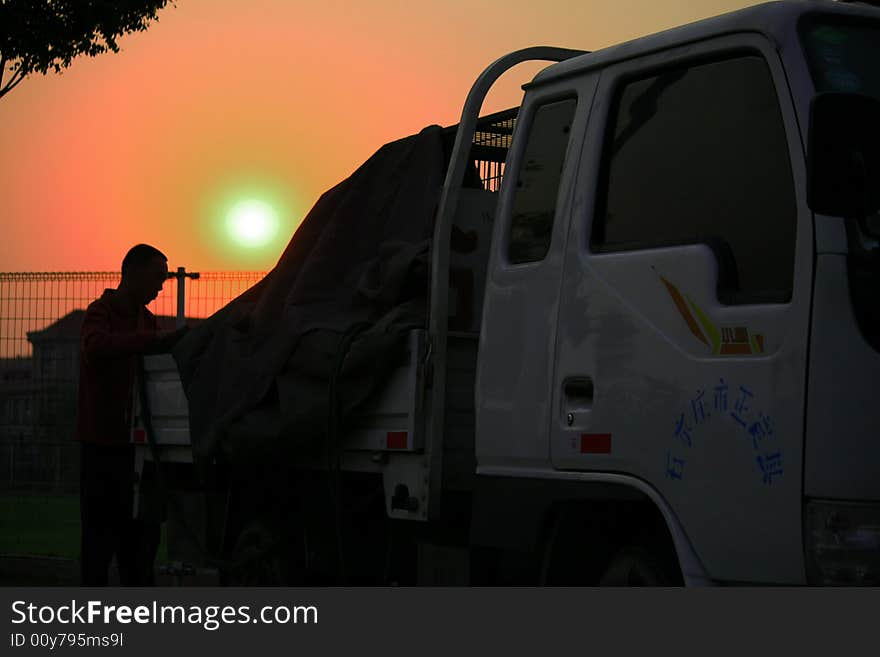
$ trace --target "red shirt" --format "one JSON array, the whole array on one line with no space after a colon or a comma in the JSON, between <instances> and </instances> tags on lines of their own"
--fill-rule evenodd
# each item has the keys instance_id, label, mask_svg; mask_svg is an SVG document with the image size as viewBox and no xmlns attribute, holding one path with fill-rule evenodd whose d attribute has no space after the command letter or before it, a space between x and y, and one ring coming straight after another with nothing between
<instances>
[{"instance_id":1,"label":"red shirt","mask_svg":"<svg viewBox=\"0 0 880 657\"><path fill-rule=\"evenodd\" d=\"M77 440L107 445L121 445L130 442L130 433L133 387L137 356L144 353L156 340L157 318L142 305L136 311L119 299L117 290L106 289L101 297L90 304L87 308L80 335L80 372L77 422L75 436Z\"/></svg>"}]
</instances>

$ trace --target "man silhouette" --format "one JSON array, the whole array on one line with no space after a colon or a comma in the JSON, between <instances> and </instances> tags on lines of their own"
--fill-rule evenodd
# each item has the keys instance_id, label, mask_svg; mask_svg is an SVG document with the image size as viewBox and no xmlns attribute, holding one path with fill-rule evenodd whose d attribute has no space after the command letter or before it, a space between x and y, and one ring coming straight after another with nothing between
<instances>
[{"instance_id":1,"label":"man silhouette","mask_svg":"<svg viewBox=\"0 0 880 657\"><path fill-rule=\"evenodd\" d=\"M159 540L159 524L133 519L133 490L134 452L130 437L133 384L138 359L142 354L166 351L183 335L185 328L174 331L159 331L156 318L145 306L158 296L168 275L167 257L157 248L140 243L129 250L122 262L122 279L117 289L108 289L87 308L80 336L80 375L76 437L81 443L80 507L81 513L81 580L85 586L107 586L110 561L115 554L122 586L153 585L153 563Z\"/></svg>"}]
</instances>

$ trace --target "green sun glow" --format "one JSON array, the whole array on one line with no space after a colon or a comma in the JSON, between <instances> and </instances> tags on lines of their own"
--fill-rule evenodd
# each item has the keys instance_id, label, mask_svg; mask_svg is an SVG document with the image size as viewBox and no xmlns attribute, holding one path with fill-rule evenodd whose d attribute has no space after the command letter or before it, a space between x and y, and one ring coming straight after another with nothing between
<instances>
[{"instance_id":1,"label":"green sun glow","mask_svg":"<svg viewBox=\"0 0 880 657\"><path fill-rule=\"evenodd\" d=\"M244 247L253 248L264 246L274 239L279 229L279 219L278 212L267 202L255 199L246 199L234 203L229 209L226 215L226 225L229 236L238 244Z\"/></svg>"},{"instance_id":2,"label":"green sun glow","mask_svg":"<svg viewBox=\"0 0 880 657\"><path fill-rule=\"evenodd\" d=\"M212 175L209 183L199 191L197 212L200 218L200 235L205 247L223 263L217 267L228 269L269 270L275 264L305 215L306 204L295 184L264 172L240 172Z\"/></svg>"}]
</instances>

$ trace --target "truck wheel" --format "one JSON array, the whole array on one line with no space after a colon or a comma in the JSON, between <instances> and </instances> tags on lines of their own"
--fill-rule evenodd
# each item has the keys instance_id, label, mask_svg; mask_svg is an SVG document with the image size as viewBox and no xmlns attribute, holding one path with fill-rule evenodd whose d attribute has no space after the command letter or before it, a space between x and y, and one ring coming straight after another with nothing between
<instances>
[{"instance_id":1,"label":"truck wheel","mask_svg":"<svg viewBox=\"0 0 880 657\"><path fill-rule=\"evenodd\" d=\"M237 539L232 556L232 563L225 573L225 584L235 586L282 585L286 583L289 568L283 549L283 543L273 531L262 522L256 521L247 525Z\"/></svg>"},{"instance_id":2,"label":"truck wheel","mask_svg":"<svg viewBox=\"0 0 880 657\"><path fill-rule=\"evenodd\" d=\"M679 579L673 575L670 566L643 547L631 546L617 552L600 578L600 586L675 586L680 585Z\"/></svg>"},{"instance_id":3,"label":"truck wheel","mask_svg":"<svg viewBox=\"0 0 880 657\"><path fill-rule=\"evenodd\" d=\"M614 553L614 543L601 525L590 524L582 513L564 511L556 515L543 542L540 557L539 585L544 586L596 586L602 572L601 567Z\"/></svg>"}]
</instances>

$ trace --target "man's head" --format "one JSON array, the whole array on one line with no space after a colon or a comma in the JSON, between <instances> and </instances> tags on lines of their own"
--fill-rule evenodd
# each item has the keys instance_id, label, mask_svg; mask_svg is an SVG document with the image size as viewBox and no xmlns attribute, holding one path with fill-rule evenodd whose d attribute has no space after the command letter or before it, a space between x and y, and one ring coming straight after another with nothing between
<instances>
[{"instance_id":1,"label":"man's head","mask_svg":"<svg viewBox=\"0 0 880 657\"><path fill-rule=\"evenodd\" d=\"M136 303L146 305L156 298L161 290L168 274L167 257L160 251L154 247L144 244L138 244L130 249L124 258L122 264L122 281L120 287L124 289Z\"/></svg>"}]
</instances>

